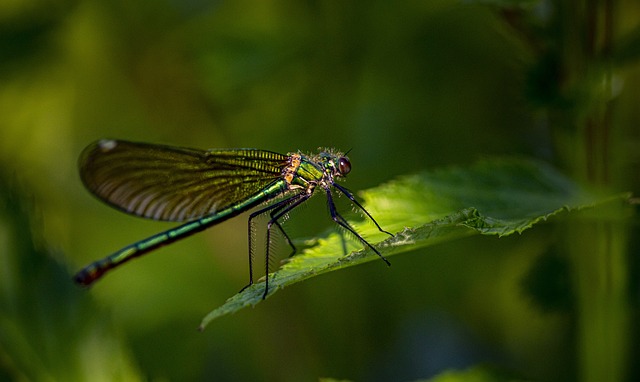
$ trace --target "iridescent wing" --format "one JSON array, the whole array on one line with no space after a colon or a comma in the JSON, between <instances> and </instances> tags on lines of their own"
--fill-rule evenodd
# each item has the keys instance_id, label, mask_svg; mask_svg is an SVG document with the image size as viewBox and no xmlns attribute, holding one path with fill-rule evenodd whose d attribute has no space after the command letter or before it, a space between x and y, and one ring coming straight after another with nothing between
<instances>
[{"instance_id":1,"label":"iridescent wing","mask_svg":"<svg viewBox=\"0 0 640 382\"><path fill-rule=\"evenodd\" d=\"M257 193L281 177L282 171L287 164L288 156L267 151L253 149L201 150L114 140L101 140L87 147L80 156L79 163L81 179L89 191L108 204L127 213L151 219L176 222L187 221L215 213L229 206L236 204Z\"/></svg>"}]
</instances>

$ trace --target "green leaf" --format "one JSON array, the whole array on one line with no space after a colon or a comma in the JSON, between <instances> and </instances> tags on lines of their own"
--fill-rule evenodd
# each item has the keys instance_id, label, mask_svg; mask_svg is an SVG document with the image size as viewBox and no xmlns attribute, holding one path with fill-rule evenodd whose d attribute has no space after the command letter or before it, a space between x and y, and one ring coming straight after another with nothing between
<instances>
[{"instance_id":1,"label":"green leaf","mask_svg":"<svg viewBox=\"0 0 640 382\"><path fill-rule=\"evenodd\" d=\"M6 176L0 168L0 312L0 380L6 374L13 380L55 381L118 380L142 380L120 334L116 331L95 302L82 290L74 285L66 268L59 260L63 254L48 249L33 218L35 212L29 192L21 187L16 179Z\"/></svg>"},{"instance_id":2,"label":"green leaf","mask_svg":"<svg viewBox=\"0 0 640 382\"><path fill-rule=\"evenodd\" d=\"M484 161L469 168L453 167L405 177L361 193L367 208L385 230L397 233L392 237L378 231L375 226L366 220L352 223L353 227L375 245L382 255L388 258L397 254L475 234L504 236L519 233L552 216L562 212L591 206L605 199L582 189L546 164L524 160L507 159ZM282 288L321 274L379 259L375 253L354 240L345 241L341 235L333 233L317 240L317 244L287 261L281 269L269 275L269 298ZM211 320L261 302L265 281L261 281L227 300L224 304L207 315L202 321L200 329L204 328ZM346 246L348 255L343 255Z\"/></svg>"},{"instance_id":3,"label":"green leaf","mask_svg":"<svg viewBox=\"0 0 640 382\"><path fill-rule=\"evenodd\" d=\"M423 382L505 382L509 381L520 380L520 378L517 378L502 371L495 370L486 366L479 365L465 370L451 370L445 371Z\"/></svg>"}]
</instances>

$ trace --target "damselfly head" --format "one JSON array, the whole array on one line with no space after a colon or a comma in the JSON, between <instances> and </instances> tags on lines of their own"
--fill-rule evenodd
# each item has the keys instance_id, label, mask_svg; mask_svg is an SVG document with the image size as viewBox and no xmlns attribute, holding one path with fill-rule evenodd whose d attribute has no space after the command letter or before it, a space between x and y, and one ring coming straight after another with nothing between
<instances>
[{"instance_id":1,"label":"damselfly head","mask_svg":"<svg viewBox=\"0 0 640 382\"><path fill-rule=\"evenodd\" d=\"M321 164L325 171L333 176L344 176L348 174L351 170L351 164L348 158L343 154L333 149L322 149L322 151L318 154L319 164Z\"/></svg>"}]
</instances>

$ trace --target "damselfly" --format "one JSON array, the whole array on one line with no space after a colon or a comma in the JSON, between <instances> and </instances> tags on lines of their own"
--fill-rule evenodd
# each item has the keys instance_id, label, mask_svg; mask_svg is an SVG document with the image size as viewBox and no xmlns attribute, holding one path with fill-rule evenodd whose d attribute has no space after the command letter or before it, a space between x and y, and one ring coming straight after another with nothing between
<instances>
[{"instance_id":1,"label":"damselfly","mask_svg":"<svg viewBox=\"0 0 640 382\"><path fill-rule=\"evenodd\" d=\"M254 218L267 213L265 268L266 279L263 299L268 293L269 260L273 226L281 233L295 254L296 248L279 221L292 210L306 201L318 190L326 195L329 212L333 221L346 230L390 265L387 259L358 233L337 211L333 195L334 191L345 196L369 217L380 231L392 235L381 227L348 190L335 181L351 172L351 163L346 156L333 150L322 151L315 155L306 155L298 152L285 155L258 149L225 149L201 150L115 140L100 140L84 149L79 161L81 179L88 190L109 205L130 214L157 220L186 223L137 242L87 266L76 274L74 280L80 285L90 285L110 270L132 259L222 222L243 212L262 205L249 215L249 283L245 288L253 284Z\"/></svg>"}]
</instances>

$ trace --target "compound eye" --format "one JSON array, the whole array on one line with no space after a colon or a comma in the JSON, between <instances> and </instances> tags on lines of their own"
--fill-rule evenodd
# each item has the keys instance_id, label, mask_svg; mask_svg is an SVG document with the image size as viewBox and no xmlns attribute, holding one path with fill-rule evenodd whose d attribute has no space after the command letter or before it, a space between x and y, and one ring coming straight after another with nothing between
<instances>
[{"instance_id":1,"label":"compound eye","mask_svg":"<svg viewBox=\"0 0 640 382\"><path fill-rule=\"evenodd\" d=\"M351 164L348 158L344 157L340 157L338 161L338 166L339 172L343 175L344 175L348 174L351 170Z\"/></svg>"}]
</instances>

